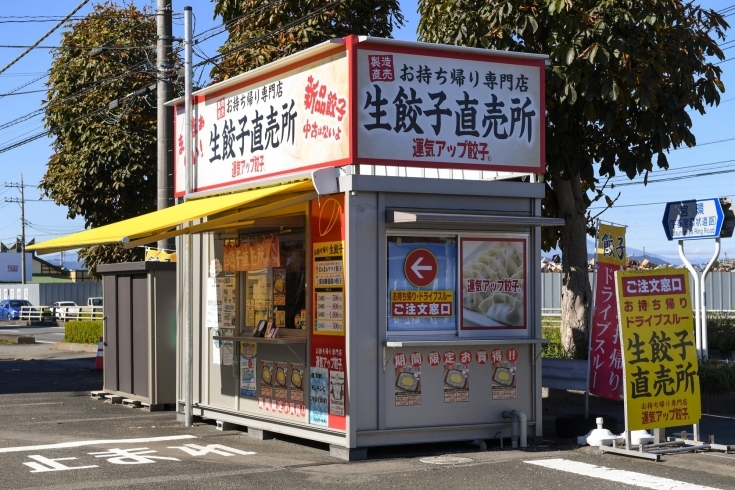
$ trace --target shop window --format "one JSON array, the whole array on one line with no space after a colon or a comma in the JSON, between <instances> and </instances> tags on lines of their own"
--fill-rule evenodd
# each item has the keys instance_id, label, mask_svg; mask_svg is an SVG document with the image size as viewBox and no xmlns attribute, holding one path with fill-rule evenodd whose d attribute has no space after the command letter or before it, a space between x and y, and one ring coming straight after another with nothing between
<instances>
[{"instance_id":1,"label":"shop window","mask_svg":"<svg viewBox=\"0 0 735 490\"><path fill-rule=\"evenodd\" d=\"M456 334L457 328L456 294L457 274L457 237L389 236L387 240L388 260L388 299L388 331L393 333L408 332L418 334L422 333L441 334Z\"/></svg>"},{"instance_id":2,"label":"shop window","mask_svg":"<svg viewBox=\"0 0 735 490\"><path fill-rule=\"evenodd\" d=\"M279 254L273 261L275 265L256 270L246 271L245 308L245 331L251 330L262 320L273 319L274 325L279 328L304 328L306 319L305 276L305 241L300 239L292 240L285 240L281 239L278 246Z\"/></svg>"}]
</instances>

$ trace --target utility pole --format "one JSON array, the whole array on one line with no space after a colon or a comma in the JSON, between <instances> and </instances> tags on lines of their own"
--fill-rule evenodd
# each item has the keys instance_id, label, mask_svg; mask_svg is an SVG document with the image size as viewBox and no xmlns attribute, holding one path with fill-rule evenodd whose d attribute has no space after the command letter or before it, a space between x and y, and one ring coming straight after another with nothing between
<instances>
[{"instance_id":1,"label":"utility pole","mask_svg":"<svg viewBox=\"0 0 735 490\"><path fill-rule=\"evenodd\" d=\"M20 243L21 263L21 284L26 284L26 271L25 248L26 241L25 236L24 200L24 190L23 177L21 173L20 184L16 183L5 184L6 187L15 187L20 189L21 198L5 198L5 202L15 202L20 203L21 209L21 239Z\"/></svg>"},{"instance_id":2,"label":"utility pole","mask_svg":"<svg viewBox=\"0 0 735 490\"><path fill-rule=\"evenodd\" d=\"M156 14L157 26L157 139L157 209L161 210L174 205L173 184L173 146L172 142L173 126L173 108L165 105L172 97L173 93L171 81L168 75L173 72L172 59L172 0L157 0L157 10ZM175 242L173 238L158 240L158 249L175 250Z\"/></svg>"}]
</instances>

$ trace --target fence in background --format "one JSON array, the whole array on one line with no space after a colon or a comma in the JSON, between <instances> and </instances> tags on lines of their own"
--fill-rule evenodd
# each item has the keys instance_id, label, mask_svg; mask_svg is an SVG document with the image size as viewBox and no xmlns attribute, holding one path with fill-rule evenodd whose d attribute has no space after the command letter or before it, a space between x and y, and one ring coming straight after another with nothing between
<instances>
[{"instance_id":1,"label":"fence in background","mask_svg":"<svg viewBox=\"0 0 735 490\"><path fill-rule=\"evenodd\" d=\"M706 296L705 303L708 311L721 310L730 311L735 310L735 272L712 272L707 275L705 287ZM561 304L562 274L558 273L542 273L541 289L542 303L542 315L554 315L554 312L560 312ZM593 284L593 277L594 273L589 273L590 284Z\"/></svg>"}]
</instances>

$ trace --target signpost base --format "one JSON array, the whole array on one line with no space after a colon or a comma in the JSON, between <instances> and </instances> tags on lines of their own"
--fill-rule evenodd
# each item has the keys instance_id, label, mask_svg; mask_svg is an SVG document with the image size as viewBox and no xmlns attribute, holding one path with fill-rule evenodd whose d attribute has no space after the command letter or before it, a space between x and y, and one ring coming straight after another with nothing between
<instances>
[{"instance_id":1,"label":"signpost base","mask_svg":"<svg viewBox=\"0 0 735 490\"><path fill-rule=\"evenodd\" d=\"M735 451L735 445L714 444L714 435L709 435L707 445L710 450L722 451L727 454L731 451ZM682 432L680 437L668 437L666 441L674 442L679 444L683 444L687 446L694 446L702 444L702 443L688 438L689 435L685 432Z\"/></svg>"},{"instance_id":2,"label":"signpost base","mask_svg":"<svg viewBox=\"0 0 735 490\"><path fill-rule=\"evenodd\" d=\"M693 451L709 450L711 445L692 441L673 440L670 438L669 442L658 443L636 446L632 445L621 448L614 442L613 447L601 446L601 452L618 454L633 457L652 460L658 462L663 454L668 454Z\"/></svg>"}]
</instances>

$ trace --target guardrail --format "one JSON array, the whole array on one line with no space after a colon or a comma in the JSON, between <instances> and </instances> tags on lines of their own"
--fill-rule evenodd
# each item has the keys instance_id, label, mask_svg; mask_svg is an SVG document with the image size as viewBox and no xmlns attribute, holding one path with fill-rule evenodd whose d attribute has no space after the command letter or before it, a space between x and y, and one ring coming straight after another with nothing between
<instances>
[{"instance_id":1,"label":"guardrail","mask_svg":"<svg viewBox=\"0 0 735 490\"><path fill-rule=\"evenodd\" d=\"M549 359L544 358L542 361L542 386L548 388L582 391L587 390L587 360Z\"/></svg>"},{"instance_id":2,"label":"guardrail","mask_svg":"<svg viewBox=\"0 0 735 490\"><path fill-rule=\"evenodd\" d=\"M64 321L87 320L102 320L104 315L103 311L104 307L86 306L62 307L36 306L22 306L20 313L20 319L28 321L42 321L59 320Z\"/></svg>"}]
</instances>

